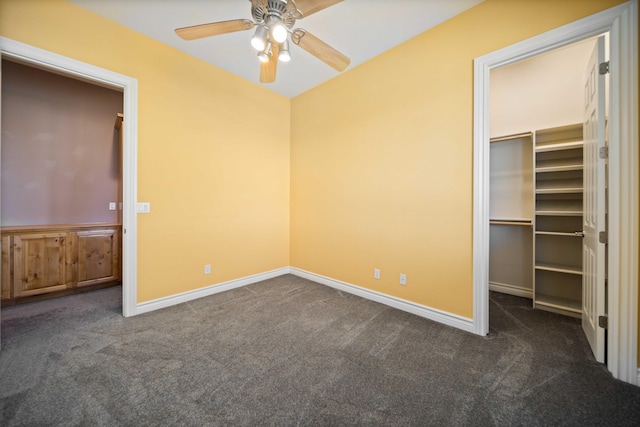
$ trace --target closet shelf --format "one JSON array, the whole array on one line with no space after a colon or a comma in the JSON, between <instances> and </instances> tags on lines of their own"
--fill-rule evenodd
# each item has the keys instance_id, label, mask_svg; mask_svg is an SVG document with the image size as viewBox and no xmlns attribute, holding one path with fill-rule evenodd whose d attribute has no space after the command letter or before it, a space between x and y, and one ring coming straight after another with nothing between
<instances>
[{"instance_id":1,"label":"closet shelf","mask_svg":"<svg viewBox=\"0 0 640 427\"><path fill-rule=\"evenodd\" d=\"M582 267L578 266L558 264L549 263L545 263L536 261L535 268L537 270L553 271L554 272L570 274L578 275L582 275Z\"/></svg>"},{"instance_id":2,"label":"closet shelf","mask_svg":"<svg viewBox=\"0 0 640 427\"><path fill-rule=\"evenodd\" d=\"M583 141L572 141L570 142L566 142L554 144L543 145L539 145L534 148L537 153L542 152L557 151L573 149L578 148L583 148Z\"/></svg>"},{"instance_id":3,"label":"closet shelf","mask_svg":"<svg viewBox=\"0 0 640 427\"><path fill-rule=\"evenodd\" d=\"M523 132L525 133L521 133L509 135L490 138L490 143L508 141L512 141L517 139L530 138L533 136L533 132Z\"/></svg>"},{"instance_id":4,"label":"closet shelf","mask_svg":"<svg viewBox=\"0 0 640 427\"><path fill-rule=\"evenodd\" d=\"M532 226L534 220L530 219L490 219L490 225L497 225L520 226Z\"/></svg>"},{"instance_id":5,"label":"closet shelf","mask_svg":"<svg viewBox=\"0 0 640 427\"><path fill-rule=\"evenodd\" d=\"M535 304L538 305L555 309L562 310L578 314L581 314L582 312L581 302L547 295L538 294L536 298Z\"/></svg>"}]
</instances>

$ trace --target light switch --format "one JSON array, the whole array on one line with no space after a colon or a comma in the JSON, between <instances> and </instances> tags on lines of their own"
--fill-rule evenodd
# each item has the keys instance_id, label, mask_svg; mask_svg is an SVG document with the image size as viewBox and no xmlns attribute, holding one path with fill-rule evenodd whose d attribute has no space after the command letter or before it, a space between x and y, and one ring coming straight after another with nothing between
<instances>
[{"instance_id":1,"label":"light switch","mask_svg":"<svg viewBox=\"0 0 640 427\"><path fill-rule=\"evenodd\" d=\"M148 202L138 202L137 205L137 212L140 213L150 213L150 203Z\"/></svg>"},{"instance_id":2,"label":"light switch","mask_svg":"<svg viewBox=\"0 0 640 427\"><path fill-rule=\"evenodd\" d=\"M109 205L109 210L112 211L116 210L116 203L114 202L110 202Z\"/></svg>"}]
</instances>

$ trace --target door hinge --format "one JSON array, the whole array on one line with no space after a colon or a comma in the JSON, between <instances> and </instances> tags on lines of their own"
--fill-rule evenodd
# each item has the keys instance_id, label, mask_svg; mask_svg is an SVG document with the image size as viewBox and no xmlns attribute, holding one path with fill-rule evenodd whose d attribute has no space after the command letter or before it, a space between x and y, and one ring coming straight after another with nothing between
<instances>
[{"instance_id":1,"label":"door hinge","mask_svg":"<svg viewBox=\"0 0 640 427\"><path fill-rule=\"evenodd\" d=\"M606 231L602 231L600 232L599 233L599 242L604 244L608 244L608 234Z\"/></svg>"},{"instance_id":2,"label":"door hinge","mask_svg":"<svg viewBox=\"0 0 640 427\"><path fill-rule=\"evenodd\" d=\"M607 159L609 154L609 152L608 147L601 147L599 150L599 158L602 159Z\"/></svg>"},{"instance_id":3,"label":"door hinge","mask_svg":"<svg viewBox=\"0 0 640 427\"><path fill-rule=\"evenodd\" d=\"M608 327L608 316L606 315L601 315L603 316L598 316L598 326L602 328L607 329Z\"/></svg>"},{"instance_id":4,"label":"door hinge","mask_svg":"<svg viewBox=\"0 0 640 427\"><path fill-rule=\"evenodd\" d=\"M599 66L599 74L601 75L608 74L610 70L609 63L609 61L605 61L607 62L600 63Z\"/></svg>"}]
</instances>

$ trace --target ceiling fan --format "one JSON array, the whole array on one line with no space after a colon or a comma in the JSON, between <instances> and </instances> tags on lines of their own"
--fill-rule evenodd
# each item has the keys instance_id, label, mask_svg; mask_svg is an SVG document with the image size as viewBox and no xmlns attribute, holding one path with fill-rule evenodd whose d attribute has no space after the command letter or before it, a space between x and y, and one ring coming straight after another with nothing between
<instances>
[{"instance_id":1,"label":"ceiling fan","mask_svg":"<svg viewBox=\"0 0 640 427\"><path fill-rule=\"evenodd\" d=\"M252 3L251 10L253 21L246 19L240 19L210 23L175 29L176 34L186 40L191 40L234 32L248 30L257 27L254 35L251 40L251 44L257 51L261 62L260 73L260 83L271 83L275 81L277 64L278 60L288 62L291 58L289 47L289 40L336 70L343 71L350 63L350 59L304 29L299 28L293 29L296 21L338 3L343 0L248 0Z\"/></svg>"}]
</instances>

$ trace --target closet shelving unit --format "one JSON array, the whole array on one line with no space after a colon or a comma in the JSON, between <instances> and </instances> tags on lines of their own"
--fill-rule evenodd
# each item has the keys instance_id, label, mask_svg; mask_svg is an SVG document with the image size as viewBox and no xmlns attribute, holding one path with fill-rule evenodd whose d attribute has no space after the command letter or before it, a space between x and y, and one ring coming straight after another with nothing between
<instances>
[{"instance_id":1,"label":"closet shelving unit","mask_svg":"<svg viewBox=\"0 0 640 427\"><path fill-rule=\"evenodd\" d=\"M517 134L491 138L490 199L490 241L489 288L495 291L533 299L533 245L534 191L533 132Z\"/></svg>"},{"instance_id":2,"label":"closet shelving unit","mask_svg":"<svg viewBox=\"0 0 640 427\"><path fill-rule=\"evenodd\" d=\"M535 197L534 255L534 307L576 317L581 317L582 284L583 172L583 155L582 124L567 126L536 131L534 147Z\"/></svg>"}]
</instances>

